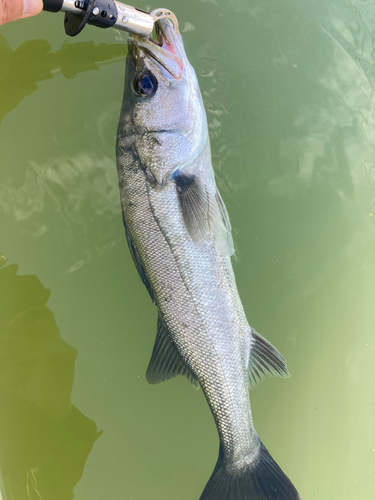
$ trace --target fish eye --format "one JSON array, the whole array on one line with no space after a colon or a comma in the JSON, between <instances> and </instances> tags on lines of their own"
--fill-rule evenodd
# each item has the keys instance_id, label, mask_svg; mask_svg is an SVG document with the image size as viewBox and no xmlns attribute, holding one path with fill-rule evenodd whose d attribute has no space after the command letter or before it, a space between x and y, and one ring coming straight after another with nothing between
<instances>
[{"instance_id":1,"label":"fish eye","mask_svg":"<svg viewBox=\"0 0 375 500\"><path fill-rule=\"evenodd\" d=\"M136 93L142 97L150 97L154 95L157 89L157 81L153 74L146 72L142 72L136 77L135 82L135 89Z\"/></svg>"}]
</instances>

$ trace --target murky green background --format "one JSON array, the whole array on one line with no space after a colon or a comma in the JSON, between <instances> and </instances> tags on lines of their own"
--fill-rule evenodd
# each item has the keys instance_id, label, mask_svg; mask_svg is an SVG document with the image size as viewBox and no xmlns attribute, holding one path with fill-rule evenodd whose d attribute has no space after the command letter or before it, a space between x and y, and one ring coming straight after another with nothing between
<instances>
[{"instance_id":1,"label":"murky green background","mask_svg":"<svg viewBox=\"0 0 375 500\"><path fill-rule=\"evenodd\" d=\"M148 386L144 378L156 331L156 311L136 273L125 243L115 166L115 137L124 79L125 33L88 27L78 38L68 39L62 29L63 14L43 13L38 17L0 27L0 251L9 261L0 270L0 444L1 490L2 500L104 500L197 500L216 463L218 443L215 427L202 393L194 391L182 377L157 386ZM292 378L265 381L251 396L257 431L276 460L293 481L304 500L369 500L375 492L375 214L375 71L374 67L375 5L369 1L232 0L172 1L163 4L134 3L145 10L168 6L178 15L189 57L197 72L206 106L218 183L232 220L236 253L233 263L241 296L251 325L278 347L287 359Z\"/></svg>"}]
</instances>

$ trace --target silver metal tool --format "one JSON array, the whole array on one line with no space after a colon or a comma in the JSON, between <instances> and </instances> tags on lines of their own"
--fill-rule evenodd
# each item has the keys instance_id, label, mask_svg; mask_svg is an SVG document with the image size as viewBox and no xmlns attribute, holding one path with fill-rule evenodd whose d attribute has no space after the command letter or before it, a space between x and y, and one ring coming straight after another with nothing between
<instances>
[{"instance_id":1,"label":"silver metal tool","mask_svg":"<svg viewBox=\"0 0 375 500\"><path fill-rule=\"evenodd\" d=\"M64 27L66 33L70 36L75 36L80 33L86 24L93 25L102 28L107 28L112 27L133 34L146 37L150 36L154 27L154 22L162 18L167 17L172 20L175 28L178 32L178 23L175 15L167 9L156 9L152 13L148 13L131 6L112 0L43 0L43 10L51 12L65 12Z\"/></svg>"}]
</instances>

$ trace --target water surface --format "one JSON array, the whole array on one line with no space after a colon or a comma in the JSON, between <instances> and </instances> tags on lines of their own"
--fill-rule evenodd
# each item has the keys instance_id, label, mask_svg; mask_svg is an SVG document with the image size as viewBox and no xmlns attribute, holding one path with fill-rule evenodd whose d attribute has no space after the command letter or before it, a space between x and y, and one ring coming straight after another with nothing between
<instances>
[{"instance_id":1,"label":"water surface","mask_svg":"<svg viewBox=\"0 0 375 500\"><path fill-rule=\"evenodd\" d=\"M156 333L156 311L138 276L127 249L121 217L115 162L115 135L122 98L126 34L89 27L78 37L69 40L62 29L63 15L44 13L37 17L0 27L0 251L2 255L0 274L0 489L3 500L45 499L110 500L197 500L216 462L219 441L204 397L180 377L155 387L146 384L145 373ZM375 5L369 1L223 0L181 2L177 0L168 4L133 3L146 10L162 6L171 8L179 18L187 52L198 76L207 111L216 178L232 220L236 253L233 263L241 296L250 324L283 352L292 376L289 380L268 380L251 394L255 424L264 443L299 490L303 500L369 500L375 490L375 342L375 168L374 59Z\"/></svg>"}]
</instances>

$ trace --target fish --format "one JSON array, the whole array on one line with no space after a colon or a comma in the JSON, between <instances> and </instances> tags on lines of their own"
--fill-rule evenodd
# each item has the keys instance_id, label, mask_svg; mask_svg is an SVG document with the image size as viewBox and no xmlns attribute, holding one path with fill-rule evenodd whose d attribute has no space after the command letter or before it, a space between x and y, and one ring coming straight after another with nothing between
<instances>
[{"instance_id":1,"label":"fish","mask_svg":"<svg viewBox=\"0 0 375 500\"><path fill-rule=\"evenodd\" d=\"M254 388L264 379L272 376L289 377L285 359L269 342L249 326L237 289L231 261L234 250L230 220L225 205L216 185L212 164L206 114L196 74L187 57L178 27L167 18L156 21L157 39L129 36L124 93L117 134L117 168L123 219L128 246L139 275L158 311L156 339L146 374L148 383L156 384L180 375L186 377L192 385L202 389L217 427L220 443L217 463L199 500L301 500L298 492L270 455L255 430L251 413L249 390Z\"/></svg>"}]
</instances>

